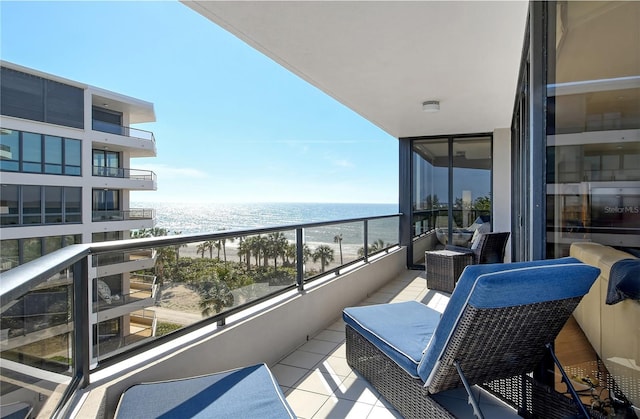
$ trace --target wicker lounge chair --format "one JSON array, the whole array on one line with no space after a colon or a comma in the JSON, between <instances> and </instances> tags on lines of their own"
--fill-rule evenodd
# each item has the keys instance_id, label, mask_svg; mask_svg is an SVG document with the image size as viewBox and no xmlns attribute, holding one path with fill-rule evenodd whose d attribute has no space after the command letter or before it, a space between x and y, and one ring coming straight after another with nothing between
<instances>
[{"instance_id":1,"label":"wicker lounge chair","mask_svg":"<svg viewBox=\"0 0 640 419\"><path fill-rule=\"evenodd\" d=\"M138 384L131 387L123 393L115 414L115 418L191 418L195 417L208 418L271 418L276 419L296 417L286 401L277 382L265 364L256 365L219 373L183 379Z\"/></svg>"},{"instance_id":2,"label":"wicker lounge chair","mask_svg":"<svg viewBox=\"0 0 640 419\"><path fill-rule=\"evenodd\" d=\"M449 245L444 248L447 250L451 250L460 252L473 254L473 264L481 264L502 263L504 260L505 248L510 235L510 232L494 232L492 233L484 233L479 236L477 246L470 248Z\"/></svg>"},{"instance_id":3,"label":"wicker lounge chair","mask_svg":"<svg viewBox=\"0 0 640 419\"><path fill-rule=\"evenodd\" d=\"M343 312L346 328L347 362L361 374L406 418L455 418L439 401L449 390L464 386L470 396L470 402L475 399L470 386L523 375L532 371L541 361L547 350L545 346L553 341L582 297L589 289L600 271L573 258L563 258L558 260L469 266L463 272L443 315L416 301L347 308ZM544 403L533 403L524 395L520 394L510 401L515 407L531 411ZM480 415L476 401L473 409ZM554 417L543 414L536 417ZM571 400L560 396L571 404Z\"/></svg>"}]
</instances>

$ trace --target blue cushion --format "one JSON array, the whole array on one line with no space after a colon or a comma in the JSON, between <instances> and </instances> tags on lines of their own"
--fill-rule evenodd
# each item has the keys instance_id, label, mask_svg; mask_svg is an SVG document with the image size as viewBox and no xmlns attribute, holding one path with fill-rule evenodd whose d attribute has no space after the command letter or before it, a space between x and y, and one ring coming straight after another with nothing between
<instances>
[{"instance_id":1,"label":"blue cushion","mask_svg":"<svg viewBox=\"0 0 640 419\"><path fill-rule=\"evenodd\" d=\"M208 375L184 379L134 385L123 394L116 412L116 418L213 418L242 418L249 417L272 418L295 418L296 416L288 405L279 386L266 365L260 364L249 367Z\"/></svg>"},{"instance_id":2,"label":"blue cushion","mask_svg":"<svg viewBox=\"0 0 640 419\"><path fill-rule=\"evenodd\" d=\"M346 308L344 308L343 315L345 322L356 330L414 378L418 378L417 367L422 357L424 351L440 319L440 313L416 301Z\"/></svg>"},{"instance_id":3,"label":"blue cushion","mask_svg":"<svg viewBox=\"0 0 640 419\"><path fill-rule=\"evenodd\" d=\"M491 308L509 306L562 298L566 294L573 296L582 292L586 293L597 276L597 274L588 281L572 281L567 291L564 282L562 287L555 286L559 280L571 273L572 278L574 273L573 267L584 266L590 268L574 258L567 258L500 264L470 265L466 267L457 283L450 300L443 314L442 318L424 355L418 366L418 374L426 382L432 370L440 357L464 307L471 300L480 308ZM540 270L520 271L524 269L539 267L555 267L564 265L572 265L561 271L552 271L547 275L541 275ZM524 281L511 281L520 277L527 277ZM517 291L520 286L525 286L522 293ZM597 268L591 268L591 273L597 272ZM477 291L473 288L480 282Z\"/></svg>"},{"instance_id":4,"label":"blue cushion","mask_svg":"<svg viewBox=\"0 0 640 419\"><path fill-rule=\"evenodd\" d=\"M640 300L640 259L622 259L613 264L610 270L608 287L606 299L606 304L611 305L618 303L626 299Z\"/></svg>"}]
</instances>

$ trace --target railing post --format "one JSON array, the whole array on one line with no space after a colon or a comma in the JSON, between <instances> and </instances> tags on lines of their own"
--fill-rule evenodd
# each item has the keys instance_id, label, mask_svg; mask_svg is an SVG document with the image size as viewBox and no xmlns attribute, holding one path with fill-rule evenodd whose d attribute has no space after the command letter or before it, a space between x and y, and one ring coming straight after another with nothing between
<instances>
[{"instance_id":1,"label":"railing post","mask_svg":"<svg viewBox=\"0 0 640 419\"><path fill-rule=\"evenodd\" d=\"M88 263L89 257L84 257L73 265L73 320L74 324L73 361L74 375L79 381L80 388L86 387L89 383L90 345L90 335L89 290Z\"/></svg>"},{"instance_id":2,"label":"railing post","mask_svg":"<svg viewBox=\"0 0 640 419\"><path fill-rule=\"evenodd\" d=\"M299 292L304 290L304 247L303 228L296 228L296 266L297 270L296 279Z\"/></svg>"},{"instance_id":3,"label":"railing post","mask_svg":"<svg viewBox=\"0 0 640 419\"><path fill-rule=\"evenodd\" d=\"M368 263L368 220L365 219L363 222L364 234L363 233L364 239L364 261Z\"/></svg>"}]
</instances>

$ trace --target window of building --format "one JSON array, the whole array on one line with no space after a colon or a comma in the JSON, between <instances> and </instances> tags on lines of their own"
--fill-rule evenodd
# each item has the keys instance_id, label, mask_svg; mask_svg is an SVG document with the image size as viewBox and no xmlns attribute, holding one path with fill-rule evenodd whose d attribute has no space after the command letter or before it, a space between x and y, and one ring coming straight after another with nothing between
<instances>
[{"instance_id":1,"label":"window of building","mask_svg":"<svg viewBox=\"0 0 640 419\"><path fill-rule=\"evenodd\" d=\"M42 187L40 186L22 185L22 195L21 199L22 205L22 224L42 224Z\"/></svg>"},{"instance_id":2,"label":"window of building","mask_svg":"<svg viewBox=\"0 0 640 419\"><path fill-rule=\"evenodd\" d=\"M121 177L124 175L123 171L120 167L120 153L113 151L93 149L92 153L93 157L93 175L98 176Z\"/></svg>"},{"instance_id":3,"label":"window of building","mask_svg":"<svg viewBox=\"0 0 640 419\"><path fill-rule=\"evenodd\" d=\"M96 243L101 242L112 241L117 240L121 240L124 234L120 231L111 231L109 232L101 232L93 233L92 236L92 242Z\"/></svg>"},{"instance_id":4,"label":"window of building","mask_svg":"<svg viewBox=\"0 0 640 419\"><path fill-rule=\"evenodd\" d=\"M63 222L63 205L62 207L63 198L62 194L63 188L59 186L49 186L44 189L45 195L44 203L45 213L45 224L58 224Z\"/></svg>"},{"instance_id":5,"label":"window of building","mask_svg":"<svg viewBox=\"0 0 640 419\"><path fill-rule=\"evenodd\" d=\"M0 245L2 249L2 253L0 257L0 271L11 269L17 266L69 245L82 243L82 237L79 233L78 235L50 236L45 237L4 240L0 241Z\"/></svg>"},{"instance_id":6,"label":"window of building","mask_svg":"<svg viewBox=\"0 0 640 419\"><path fill-rule=\"evenodd\" d=\"M2 226L11 226L39 224L81 223L82 219L82 188L76 187L18 185L1 184L2 195L0 197L0 218Z\"/></svg>"},{"instance_id":7,"label":"window of building","mask_svg":"<svg viewBox=\"0 0 640 419\"><path fill-rule=\"evenodd\" d=\"M0 241L0 244L2 248L2 252L0 256L0 273L18 266L20 258L19 257L19 241L16 239L12 240L6 240Z\"/></svg>"},{"instance_id":8,"label":"window of building","mask_svg":"<svg viewBox=\"0 0 640 419\"><path fill-rule=\"evenodd\" d=\"M0 225L5 226L16 225L20 224L19 205L19 185L1 185L0 204Z\"/></svg>"},{"instance_id":9,"label":"window of building","mask_svg":"<svg viewBox=\"0 0 640 419\"><path fill-rule=\"evenodd\" d=\"M93 196L92 204L93 212L93 221L122 219L122 214L120 210L120 201L119 197L120 195L119 190L107 189L93 189Z\"/></svg>"},{"instance_id":10,"label":"window of building","mask_svg":"<svg viewBox=\"0 0 640 419\"><path fill-rule=\"evenodd\" d=\"M24 132L22 135L22 171L25 172L42 173L42 136L39 134Z\"/></svg>"},{"instance_id":11,"label":"window of building","mask_svg":"<svg viewBox=\"0 0 640 419\"><path fill-rule=\"evenodd\" d=\"M84 93L83 89L4 67L2 66L0 76L0 94L2 98L0 105L0 111L2 115L66 126L76 128L84 128Z\"/></svg>"},{"instance_id":12,"label":"window of building","mask_svg":"<svg viewBox=\"0 0 640 419\"><path fill-rule=\"evenodd\" d=\"M76 139L64 138L14 130L3 129L0 138L0 150L2 151L0 163L0 170L8 171L33 173L61 174L75 176L81 176L81 141Z\"/></svg>"},{"instance_id":13,"label":"window of building","mask_svg":"<svg viewBox=\"0 0 640 419\"><path fill-rule=\"evenodd\" d=\"M99 108L94 106L92 109L92 119L93 129L98 131L116 134L119 135L124 135L125 133L122 121L122 113L116 111Z\"/></svg>"},{"instance_id":14,"label":"window of building","mask_svg":"<svg viewBox=\"0 0 640 419\"><path fill-rule=\"evenodd\" d=\"M19 131L4 129L0 129L1 133L0 138L0 170L16 172L20 170L20 163L21 159L20 150L20 135Z\"/></svg>"},{"instance_id":15,"label":"window of building","mask_svg":"<svg viewBox=\"0 0 640 419\"><path fill-rule=\"evenodd\" d=\"M63 154L62 149L62 137L47 136L45 138L45 173L52 174L62 174L62 158Z\"/></svg>"},{"instance_id":16,"label":"window of building","mask_svg":"<svg viewBox=\"0 0 640 419\"><path fill-rule=\"evenodd\" d=\"M80 223L82 220L82 192L81 188L75 187L64 187L64 223Z\"/></svg>"},{"instance_id":17,"label":"window of building","mask_svg":"<svg viewBox=\"0 0 640 419\"><path fill-rule=\"evenodd\" d=\"M65 138L64 141L64 172L66 175L70 175L81 176L81 141L73 139Z\"/></svg>"}]
</instances>

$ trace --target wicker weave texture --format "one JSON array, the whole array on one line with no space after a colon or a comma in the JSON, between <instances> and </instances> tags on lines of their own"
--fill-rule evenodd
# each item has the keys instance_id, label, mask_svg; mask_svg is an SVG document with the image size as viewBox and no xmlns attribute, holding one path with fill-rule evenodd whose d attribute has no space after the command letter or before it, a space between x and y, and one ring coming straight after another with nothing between
<instances>
[{"instance_id":1,"label":"wicker weave texture","mask_svg":"<svg viewBox=\"0 0 640 419\"><path fill-rule=\"evenodd\" d=\"M351 327L346 324L346 351L348 364L362 375L388 401L406 418L431 418L435 419L446 418L453 418L455 417L428 395L422 381L411 377L401 368L387 357L376 347Z\"/></svg>"},{"instance_id":2,"label":"wicker weave texture","mask_svg":"<svg viewBox=\"0 0 640 419\"><path fill-rule=\"evenodd\" d=\"M482 385L482 387L489 391L508 404L517 409L519 415L526 418L539 419L560 419L575 418L579 416L579 412L578 408L572 399L548 387L538 383L530 375L522 375L505 379L496 380ZM592 419L603 419L606 417L602 413L595 411L589 409L589 414Z\"/></svg>"},{"instance_id":3,"label":"wicker weave texture","mask_svg":"<svg viewBox=\"0 0 640 419\"><path fill-rule=\"evenodd\" d=\"M463 385L452 362L458 361L468 381L473 385L497 379L511 377L532 371L542 359L546 351L545 344L553 341L581 299L581 297L496 309L478 309L467 305L444 351L439 368L429 386L429 392L435 393Z\"/></svg>"},{"instance_id":4,"label":"wicker weave texture","mask_svg":"<svg viewBox=\"0 0 640 419\"><path fill-rule=\"evenodd\" d=\"M452 293L456 283L460 275L466 266L473 263L473 254L469 253L465 253L451 254L447 255L440 252L433 252L429 251L425 253L425 258L427 285L429 289Z\"/></svg>"}]
</instances>

